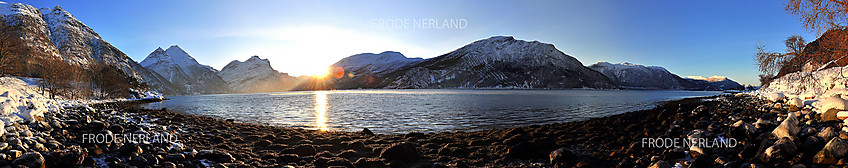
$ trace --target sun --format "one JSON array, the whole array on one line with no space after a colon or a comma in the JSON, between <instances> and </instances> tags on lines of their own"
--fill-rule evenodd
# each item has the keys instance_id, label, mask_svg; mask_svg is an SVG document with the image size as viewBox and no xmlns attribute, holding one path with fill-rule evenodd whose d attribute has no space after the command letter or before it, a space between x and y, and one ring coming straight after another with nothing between
<instances>
[{"instance_id":1,"label":"sun","mask_svg":"<svg viewBox=\"0 0 848 168\"><path fill-rule=\"evenodd\" d=\"M326 68L322 70L313 74L312 77L315 78L320 78L322 79L327 77L330 73L330 68Z\"/></svg>"},{"instance_id":2,"label":"sun","mask_svg":"<svg viewBox=\"0 0 848 168\"><path fill-rule=\"evenodd\" d=\"M340 78L344 77L345 73L346 74L344 69L341 67L329 67L324 70L320 72L316 73L312 75L313 78L324 79L330 77L337 79Z\"/></svg>"}]
</instances>

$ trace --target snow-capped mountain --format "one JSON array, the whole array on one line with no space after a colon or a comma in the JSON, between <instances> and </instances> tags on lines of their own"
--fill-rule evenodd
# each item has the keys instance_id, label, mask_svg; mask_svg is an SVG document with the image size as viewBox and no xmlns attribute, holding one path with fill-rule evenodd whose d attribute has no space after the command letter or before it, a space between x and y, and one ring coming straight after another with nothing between
<instances>
[{"instance_id":1,"label":"snow-capped mountain","mask_svg":"<svg viewBox=\"0 0 848 168\"><path fill-rule=\"evenodd\" d=\"M670 72L665 68L657 66L647 66L629 63L612 64L607 62L601 61L588 67L605 75L615 84L621 88L630 89L659 89L682 90L726 90L739 88L741 85L725 77L719 76L715 76L708 78L697 76L689 76L686 78L682 78L677 75Z\"/></svg>"},{"instance_id":2,"label":"snow-capped mountain","mask_svg":"<svg viewBox=\"0 0 848 168\"><path fill-rule=\"evenodd\" d=\"M257 56L253 56L243 62L236 60L229 63L217 73L227 84L234 92L245 93L264 92L287 91L294 87L297 83L297 79L275 70L271 67L270 62L266 59L262 59Z\"/></svg>"},{"instance_id":3,"label":"snow-capped mountain","mask_svg":"<svg viewBox=\"0 0 848 168\"><path fill-rule=\"evenodd\" d=\"M217 70L209 66L200 64L191 56L177 45L174 45L165 50L158 48L145 58L140 64L145 67L154 71L167 79L180 91L187 94L204 94L225 93L229 92L229 88L224 80L217 75Z\"/></svg>"},{"instance_id":4,"label":"snow-capped mountain","mask_svg":"<svg viewBox=\"0 0 848 168\"><path fill-rule=\"evenodd\" d=\"M176 89L182 93L186 93L186 86L190 85L190 79L189 75L184 72L178 65L174 63L170 55L161 48L157 48L157 49L148 55L140 64L145 67L155 72L166 79L174 85Z\"/></svg>"},{"instance_id":5,"label":"snow-capped mountain","mask_svg":"<svg viewBox=\"0 0 848 168\"><path fill-rule=\"evenodd\" d=\"M301 89L309 90L322 89L345 89L368 88L380 88L383 81L388 74L424 61L422 58L409 58L398 52L390 51L386 51L379 54L367 53L353 55L342 59L330 66L335 75L340 71L345 72L340 75L332 78L318 79L323 81L319 81L313 80L306 83L309 86L302 86ZM318 88L312 88L317 83L321 83Z\"/></svg>"},{"instance_id":6,"label":"snow-capped mountain","mask_svg":"<svg viewBox=\"0 0 848 168\"><path fill-rule=\"evenodd\" d=\"M143 67L118 49L102 39L95 31L75 18L68 12L59 7L37 9L29 5L18 3L11 4L7 3L0 3L0 14L8 25L19 28L9 32L1 33L15 33L21 35L28 50L34 52L44 52L44 54L30 54L36 57L60 57L66 62L78 66L85 66L98 62L116 67L130 76L151 86L155 90L167 94L173 94L177 93L172 84L157 74Z\"/></svg>"},{"instance_id":7,"label":"snow-capped mountain","mask_svg":"<svg viewBox=\"0 0 848 168\"><path fill-rule=\"evenodd\" d=\"M726 77L722 76L714 76L707 78L700 76L688 76L685 79L694 83L692 90L726 90L737 89L743 87L740 84Z\"/></svg>"},{"instance_id":8,"label":"snow-capped mountain","mask_svg":"<svg viewBox=\"0 0 848 168\"><path fill-rule=\"evenodd\" d=\"M395 72L389 77L385 88L617 88L614 84L603 74L585 67L576 59L556 49L553 45L536 41L528 41L518 40L508 36L497 36L486 39L479 40L448 53L422 62Z\"/></svg>"},{"instance_id":9,"label":"snow-capped mountain","mask_svg":"<svg viewBox=\"0 0 848 168\"><path fill-rule=\"evenodd\" d=\"M401 68L417 63L421 62L425 59L419 58L408 58L398 52L390 51L386 51L379 54L365 53L353 55L342 59L330 66L333 67L341 67L347 72L351 72L375 74L381 74L394 71Z\"/></svg>"},{"instance_id":10,"label":"snow-capped mountain","mask_svg":"<svg viewBox=\"0 0 848 168\"><path fill-rule=\"evenodd\" d=\"M670 89L677 90L686 89L689 82L663 68L664 67L654 66L648 66L626 63L614 64L602 61L588 66L588 67L603 74L609 78L613 83L622 88L635 89Z\"/></svg>"}]
</instances>

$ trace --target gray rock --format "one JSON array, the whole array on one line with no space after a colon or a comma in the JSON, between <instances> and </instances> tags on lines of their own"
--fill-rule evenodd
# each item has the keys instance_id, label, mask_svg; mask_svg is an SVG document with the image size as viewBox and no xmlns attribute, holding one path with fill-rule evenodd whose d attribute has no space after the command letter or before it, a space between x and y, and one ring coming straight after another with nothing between
<instances>
[{"instance_id":1,"label":"gray rock","mask_svg":"<svg viewBox=\"0 0 848 168\"><path fill-rule=\"evenodd\" d=\"M789 137L796 136L800 130L798 126L799 121L797 119L794 113L789 113L789 116L780 123L772 132L773 135L778 138Z\"/></svg>"},{"instance_id":2,"label":"gray rock","mask_svg":"<svg viewBox=\"0 0 848 168\"><path fill-rule=\"evenodd\" d=\"M797 147L794 142L793 142L788 138L784 137L779 140L772 145L764 151L765 156L762 158L764 162L771 162L782 161L794 157L797 151Z\"/></svg>"},{"instance_id":3,"label":"gray rock","mask_svg":"<svg viewBox=\"0 0 848 168\"><path fill-rule=\"evenodd\" d=\"M143 151L141 147L133 143L127 143L120 147L119 150L121 155L126 155L141 154Z\"/></svg>"},{"instance_id":4,"label":"gray rock","mask_svg":"<svg viewBox=\"0 0 848 168\"><path fill-rule=\"evenodd\" d=\"M823 138L823 139L827 140L831 139L835 137L838 137L838 134L835 130L834 132L834 128L830 127L825 127L823 130L816 134L816 136Z\"/></svg>"},{"instance_id":5,"label":"gray rock","mask_svg":"<svg viewBox=\"0 0 848 168\"><path fill-rule=\"evenodd\" d=\"M841 121L836 117L837 113L841 110L835 109L830 109L823 113L822 112L821 116L822 121Z\"/></svg>"},{"instance_id":6,"label":"gray rock","mask_svg":"<svg viewBox=\"0 0 848 168\"><path fill-rule=\"evenodd\" d=\"M836 164L840 158L842 158L848 151L848 147L843 140L837 137L838 138L833 138L826 144L824 148L815 155L813 159L814 163L821 164Z\"/></svg>"},{"instance_id":7,"label":"gray rock","mask_svg":"<svg viewBox=\"0 0 848 168\"><path fill-rule=\"evenodd\" d=\"M40 153L36 152L29 152L19 157L13 161L13 164L17 165L21 165L32 168L37 168L44 167L45 165L45 160L44 158Z\"/></svg>"},{"instance_id":8,"label":"gray rock","mask_svg":"<svg viewBox=\"0 0 848 168\"><path fill-rule=\"evenodd\" d=\"M316 148L314 146L307 144L300 144L302 145L298 145L291 150L290 153L292 153L296 154L300 156L311 156L316 154L317 152Z\"/></svg>"},{"instance_id":9,"label":"gray rock","mask_svg":"<svg viewBox=\"0 0 848 168\"><path fill-rule=\"evenodd\" d=\"M568 164L568 162L571 162L575 160L575 155L569 150L565 148L560 148L550 153L549 157L551 165L555 165L559 163L564 163Z\"/></svg>"},{"instance_id":10,"label":"gray rock","mask_svg":"<svg viewBox=\"0 0 848 168\"><path fill-rule=\"evenodd\" d=\"M385 149L381 152L380 157L381 158L392 160L399 160L403 161L410 162L416 161L421 158L420 154L417 150L413 144L403 142L405 143L398 143L394 144L390 147Z\"/></svg>"},{"instance_id":11,"label":"gray rock","mask_svg":"<svg viewBox=\"0 0 848 168\"><path fill-rule=\"evenodd\" d=\"M230 154L222 151L216 150L201 150L197 155L198 158L205 159L219 163L230 163L235 161L235 158Z\"/></svg>"}]
</instances>

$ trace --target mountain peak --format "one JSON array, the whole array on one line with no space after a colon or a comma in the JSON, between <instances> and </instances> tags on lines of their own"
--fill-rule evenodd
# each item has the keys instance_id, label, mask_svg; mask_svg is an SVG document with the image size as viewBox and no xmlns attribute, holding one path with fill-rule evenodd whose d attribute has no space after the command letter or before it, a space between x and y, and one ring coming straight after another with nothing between
<instances>
[{"instance_id":1,"label":"mountain peak","mask_svg":"<svg viewBox=\"0 0 848 168\"><path fill-rule=\"evenodd\" d=\"M491 37L487 39L484 40L486 41L510 41L515 40L513 36L495 36Z\"/></svg>"},{"instance_id":2,"label":"mountain peak","mask_svg":"<svg viewBox=\"0 0 848 168\"><path fill-rule=\"evenodd\" d=\"M158 48L153 51L156 52L165 52L165 50L164 50L160 47L156 47Z\"/></svg>"},{"instance_id":3,"label":"mountain peak","mask_svg":"<svg viewBox=\"0 0 848 168\"><path fill-rule=\"evenodd\" d=\"M264 62L266 64L270 64L270 61L267 59L263 59L256 55L255 55L253 56L252 56L247 60L244 62L253 62L257 61Z\"/></svg>"},{"instance_id":4,"label":"mountain peak","mask_svg":"<svg viewBox=\"0 0 848 168\"><path fill-rule=\"evenodd\" d=\"M382 55L397 54L402 55L400 52L394 51L385 51L378 54Z\"/></svg>"},{"instance_id":5,"label":"mountain peak","mask_svg":"<svg viewBox=\"0 0 848 168\"><path fill-rule=\"evenodd\" d=\"M166 50L169 51L180 51L184 53L186 53L182 48L177 45L173 45L171 46Z\"/></svg>"}]
</instances>

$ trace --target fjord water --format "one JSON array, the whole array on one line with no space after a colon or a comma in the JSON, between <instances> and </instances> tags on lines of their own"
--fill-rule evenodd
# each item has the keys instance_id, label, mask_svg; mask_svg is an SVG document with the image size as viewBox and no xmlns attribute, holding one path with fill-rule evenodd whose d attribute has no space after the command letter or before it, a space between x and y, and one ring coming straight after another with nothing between
<instances>
[{"instance_id":1,"label":"fjord water","mask_svg":"<svg viewBox=\"0 0 848 168\"><path fill-rule=\"evenodd\" d=\"M653 108L659 102L684 98L717 95L721 92L685 91L600 90L440 90L353 90L331 91L306 91L271 93L204 95L167 97L171 100L143 105L147 108L163 108L195 115L208 116L245 122L279 126L300 127L336 131L358 131L364 128L380 133L431 132L452 131L467 131L576 121Z\"/></svg>"}]
</instances>

